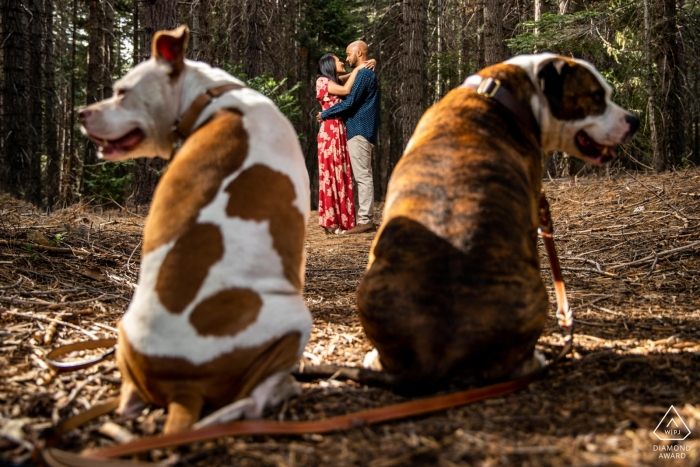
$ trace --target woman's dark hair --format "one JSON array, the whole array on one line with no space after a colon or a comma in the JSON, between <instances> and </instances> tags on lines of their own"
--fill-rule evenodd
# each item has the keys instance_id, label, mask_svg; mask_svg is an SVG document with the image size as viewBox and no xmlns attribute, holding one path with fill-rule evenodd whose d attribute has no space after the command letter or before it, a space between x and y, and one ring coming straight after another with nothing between
<instances>
[{"instance_id":1,"label":"woman's dark hair","mask_svg":"<svg viewBox=\"0 0 700 467\"><path fill-rule=\"evenodd\" d=\"M336 74L335 55L331 53L324 54L319 60L317 71L318 77L325 77L329 78L332 82L338 83L337 75Z\"/></svg>"}]
</instances>

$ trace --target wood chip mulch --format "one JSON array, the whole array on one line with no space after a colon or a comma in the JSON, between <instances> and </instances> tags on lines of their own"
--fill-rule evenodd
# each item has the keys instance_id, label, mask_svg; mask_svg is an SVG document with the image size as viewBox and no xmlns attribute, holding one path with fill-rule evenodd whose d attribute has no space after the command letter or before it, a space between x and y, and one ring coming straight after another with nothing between
<instances>
[{"instance_id":1,"label":"wood chip mulch","mask_svg":"<svg viewBox=\"0 0 700 467\"><path fill-rule=\"evenodd\" d=\"M576 319L575 353L543 378L518 393L422 417L324 435L297 437L256 436L224 439L143 455L140 460L175 466L471 466L583 466L700 465L700 299L700 169L658 175L618 174L614 177L556 180L544 184L553 210L556 241ZM117 394L121 378L113 360L76 373L53 375L42 359L55 346L81 340L116 336L116 324L127 306L137 282L144 217L127 211L75 206L47 215L6 196L0 196L0 463L30 465L29 452L40 431ZM355 312L355 292L364 272L373 235L340 236L323 234L312 212L307 243L307 271L304 295L314 317L314 330L304 354L304 364L325 363L359 365L370 348ZM303 394L265 415L268 419L289 420L316 419L405 401L389 391L333 380L304 384ZM59 448L75 452L161 432L164 410L151 408L129 422L106 416L64 436ZM685 441L660 441L653 432L672 404L692 432ZM540 342L547 352L562 341L554 317L554 294L543 249L543 277L551 296L551 316Z\"/></svg>"}]
</instances>

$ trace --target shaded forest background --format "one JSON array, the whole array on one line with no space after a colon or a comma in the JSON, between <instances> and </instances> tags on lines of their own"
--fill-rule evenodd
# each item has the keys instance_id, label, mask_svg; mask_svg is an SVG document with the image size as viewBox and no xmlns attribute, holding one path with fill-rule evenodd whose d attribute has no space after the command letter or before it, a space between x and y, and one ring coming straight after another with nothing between
<instances>
[{"instance_id":1,"label":"shaded forest background","mask_svg":"<svg viewBox=\"0 0 700 467\"><path fill-rule=\"evenodd\" d=\"M382 199L389 176L422 113L474 71L513 55L547 50L592 61L615 88L615 101L641 116L643 125L635 140L621 149L613 168L662 171L698 163L700 109L698 75L700 27L700 5L697 0L399 0L2 0L0 13L0 189L49 210L89 198L109 203L147 205L166 163L158 159L103 164L96 159L96 147L80 134L76 114L80 107L112 95L112 82L150 54L150 43L155 31L187 24L192 32L187 56L222 67L275 100L297 129L312 183L312 206L316 205L317 175L316 136L319 127L314 117L319 108L315 98L316 62L323 53L335 51L342 60L346 44L361 38L369 44L371 57L376 59L381 91L382 124L374 158L376 198ZM593 170L562 154L549 155L546 172L552 177L581 174Z\"/></svg>"}]
</instances>

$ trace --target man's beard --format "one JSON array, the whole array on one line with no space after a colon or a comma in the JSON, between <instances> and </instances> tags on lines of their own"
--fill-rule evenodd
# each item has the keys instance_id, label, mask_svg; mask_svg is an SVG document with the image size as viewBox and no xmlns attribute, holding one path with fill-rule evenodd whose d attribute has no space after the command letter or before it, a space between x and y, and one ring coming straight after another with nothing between
<instances>
[{"instance_id":1,"label":"man's beard","mask_svg":"<svg viewBox=\"0 0 700 467\"><path fill-rule=\"evenodd\" d=\"M355 60L350 60L347 62L348 64L351 68L355 68L357 65L357 59L353 59Z\"/></svg>"}]
</instances>

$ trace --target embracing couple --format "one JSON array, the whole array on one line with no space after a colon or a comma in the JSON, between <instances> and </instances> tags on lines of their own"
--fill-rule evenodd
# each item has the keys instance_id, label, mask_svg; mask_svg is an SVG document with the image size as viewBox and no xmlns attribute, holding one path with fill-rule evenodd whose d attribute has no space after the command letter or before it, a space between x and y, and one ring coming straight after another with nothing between
<instances>
[{"instance_id":1,"label":"embracing couple","mask_svg":"<svg viewBox=\"0 0 700 467\"><path fill-rule=\"evenodd\" d=\"M367 43L355 41L346 48L346 64L355 69L349 74L345 74L345 66L336 55L328 53L320 58L318 66L318 77L316 85L317 98L323 110L316 116L321 125L318 137L319 180L319 224L327 233L354 234L374 231L373 215L374 211L374 188L372 176L372 152L377 139L380 101L377 80L374 71L375 60L369 60Z\"/></svg>"}]
</instances>

